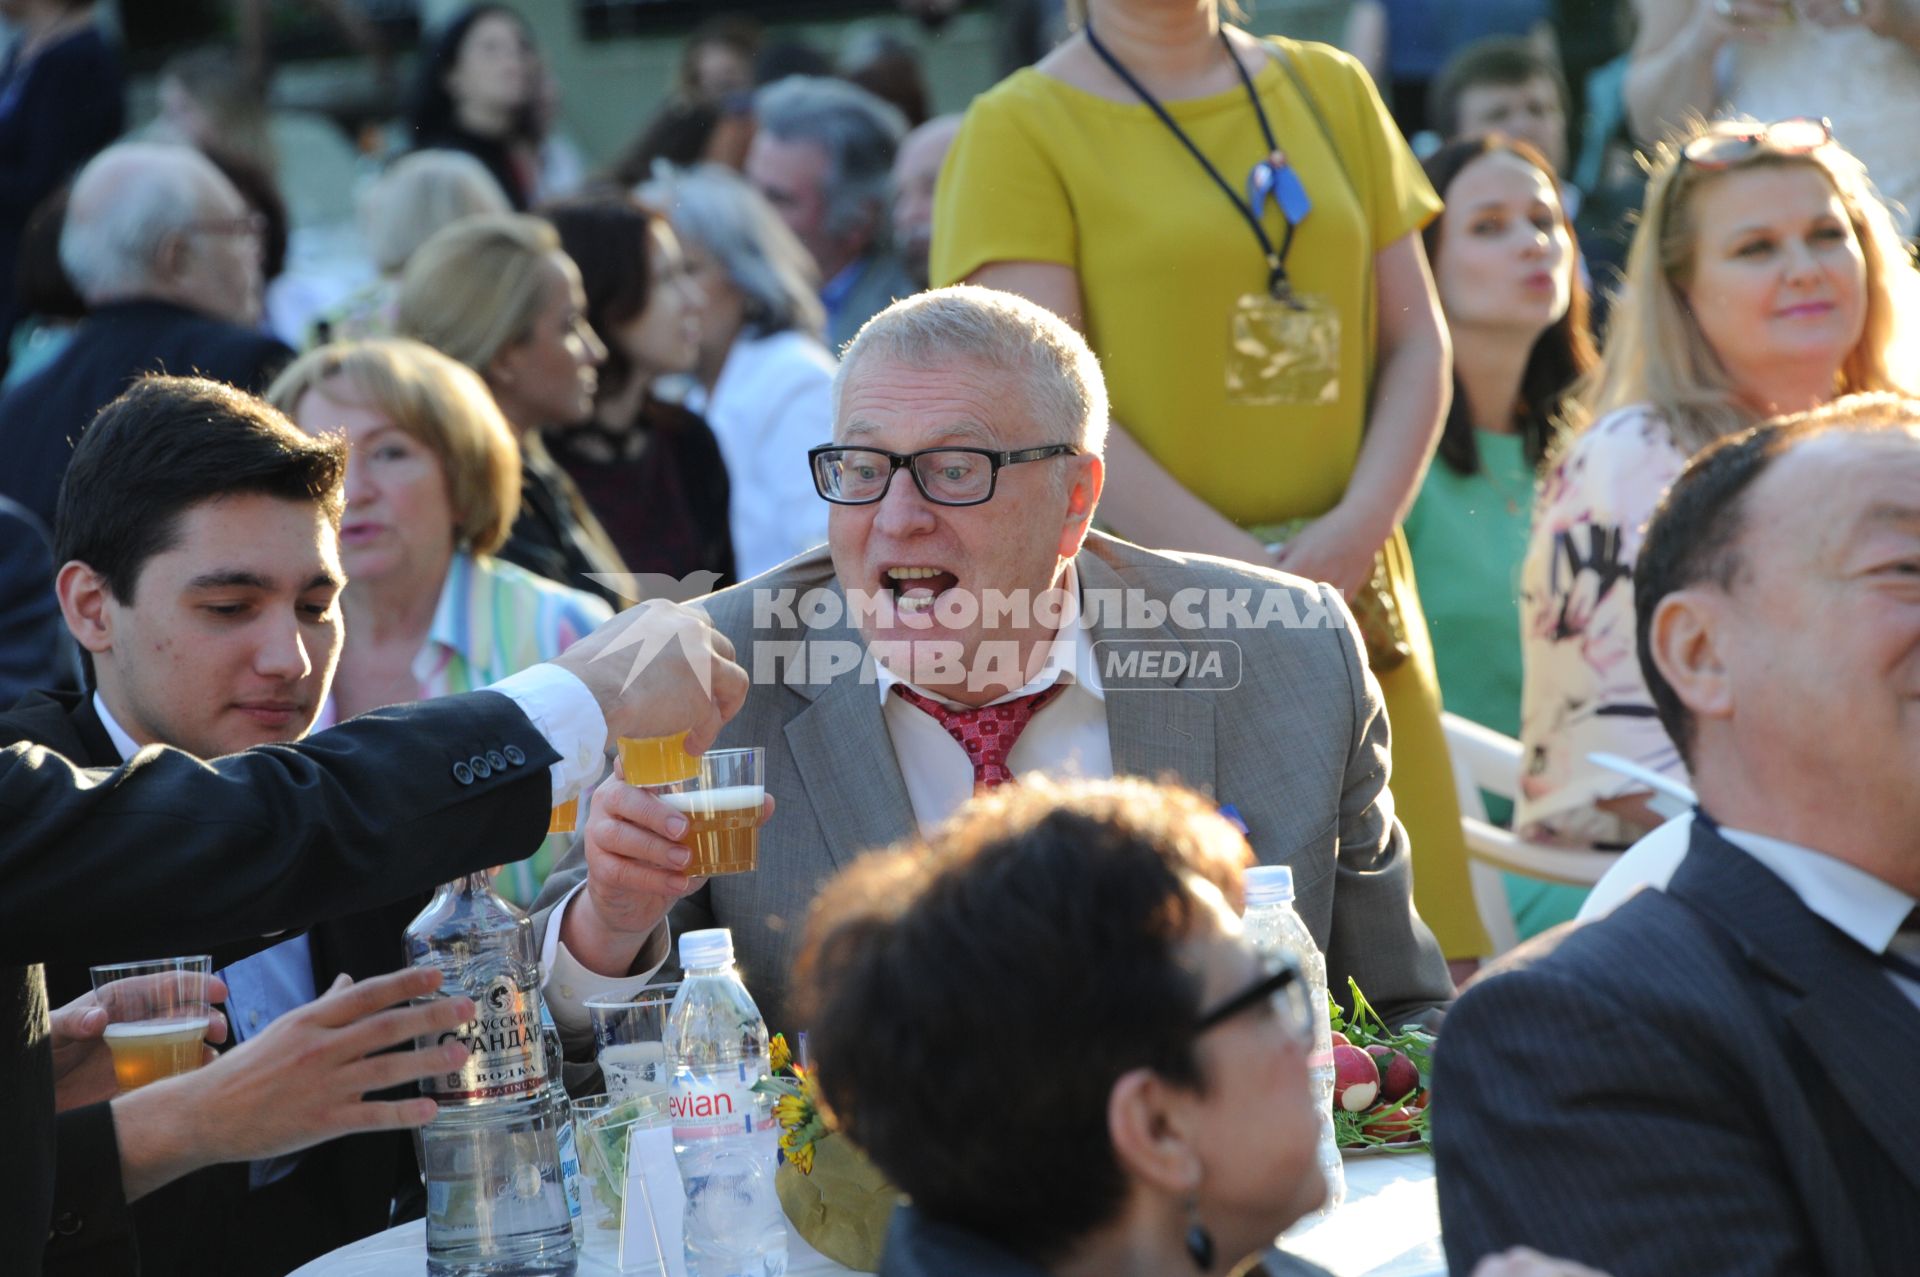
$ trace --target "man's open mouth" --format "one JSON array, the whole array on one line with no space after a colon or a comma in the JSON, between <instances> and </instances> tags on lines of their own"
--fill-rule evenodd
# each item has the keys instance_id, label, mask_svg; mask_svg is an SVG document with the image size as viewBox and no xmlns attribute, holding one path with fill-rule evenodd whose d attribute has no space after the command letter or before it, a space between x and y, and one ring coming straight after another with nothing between
<instances>
[{"instance_id":1,"label":"man's open mouth","mask_svg":"<svg viewBox=\"0 0 1920 1277\"><path fill-rule=\"evenodd\" d=\"M928 565L902 565L885 569L882 574L882 586L892 592L897 609L904 614L916 614L928 612L942 593L959 585L956 575L942 568Z\"/></svg>"}]
</instances>

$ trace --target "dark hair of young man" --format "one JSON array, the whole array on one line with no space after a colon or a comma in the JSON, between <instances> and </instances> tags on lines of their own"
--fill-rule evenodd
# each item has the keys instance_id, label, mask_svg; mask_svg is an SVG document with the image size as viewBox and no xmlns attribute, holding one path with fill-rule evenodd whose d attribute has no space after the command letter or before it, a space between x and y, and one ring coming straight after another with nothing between
<instances>
[{"instance_id":1,"label":"dark hair of young man","mask_svg":"<svg viewBox=\"0 0 1920 1277\"><path fill-rule=\"evenodd\" d=\"M226 384L202 378L153 376L139 380L98 413L79 441L61 487L54 529L55 564L79 560L95 570L118 601L131 604L145 562L176 544L179 521L189 509L216 498L252 493L319 505L337 527L343 511L347 446L343 436L309 436L264 402Z\"/></svg>"},{"instance_id":2,"label":"dark hair of young man","mask_svg":"<svg viewBox=\"0 0 1920 1277\"><path fill-rule=\"evenodd\" d=\"M1428 101L1428 124L1443 139L1452 139L1459 130L1458 109L1460 98L1469 88L1487 85L1506 87L1525 84L1537 78L1546 78L1554 85L1563 109L1567 109L1571 98L1565 77L1559 65L1529 40L1521 37L1497 36L1474 41L1455 54L1432 81Z\"/></svg>"},{"instance_id":3,"label":"dark hair of young man","mask_svg":"<svg viewBox=\"0 0 1920 1277\"><path fill-rule=\"evenodd\" d=\"M1197 794L1136 780L1006 786L970 804L927 845L865 857L827 887L816 902L796 980L819 1084L841 1127L928 1217L979 1233L1036 1262L1046 1263L1119 1213L1127 1190L1105 1122L1110 1092L1123 1073L1145 1066L1177 1085L1205 1089L1194 1051L1202 978L1180 958L1183 944L1209 928L1191 884L1204 877L1236 903L1246 846Z\"/></svg>"},{"instance_id":4,"label":"dark hair of young man","mask_svg":"<svg viewBox=\"0 0 1920 1277\"><path fill-rule=\"evenodd\" d=\"M1568 311L1538 337L1528 357L1512 419L1528 460L1538 467L1557 432L1564 403L1579 381L1600 362L1591 326L1591 300L1576 260L1573 264ZM1488 134L1449 142L1421 163L1433 188L1444 200L1457 176L1470 164L1488 153L1507 152L1527 161L1558 185L1551 165L1531 143L1499 134ZM1481 467L1469 400L1456 378L1451 404L1437 451L1438 458L1459 474L1471 475ZM1443 250L1443 216L1431 220L1421 234L1429 261L1437 263ZM1575 244L1574 226L1562 206L1560 218L1570 245Z\"/></svg>"}]
</instances>

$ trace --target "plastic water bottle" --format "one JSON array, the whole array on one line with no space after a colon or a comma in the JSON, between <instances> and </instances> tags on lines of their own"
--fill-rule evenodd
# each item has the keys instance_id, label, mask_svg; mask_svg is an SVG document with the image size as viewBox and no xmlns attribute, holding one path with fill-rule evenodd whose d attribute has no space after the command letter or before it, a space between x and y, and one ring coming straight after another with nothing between
<instances>
[{"instance_id":1,"label":"plastic water bottle","mask_svg":"<svg viewBox=\"0 0 1920 1277\"><path fill-rule=\"evenodd\" d=\"M679 939L683 981L670 1009L665 1034L667 1053L673 1068L669 1099L676 1156L686 1195L683 1231L688 1277L782 1277L788 1264L788 1233L775 1188L777 1137L770 1099L751 1088L770 1074L769 1035L764 1021L734 969L730 931L715 929L688 932Z\"/></svg>"},{"instance_id":2,"label":"plastic water bottle","mask_svg":"<svg viewBox=\"0 0 1920 1277\"><path fill-rule=\"evenodd\" d=\"M562 1078L564 1055L560 1034L550 1011L543 999L541 1007L543 1041L548 1063L547 1098L554 1111L557 1151L576 1247L584 1247L586 1239L581 1200L580 1166L570 1099Z\"/></svg>"},{"instance_id":3,"label":"plastic water bottle","mask_svg":"<svg viewBox=\"0 0 1920 1277\"><path fill-rule=\"evenodd\" d=\"M1292 871L1288 866L1260 866L1247 870L1243 878L1246 901L1245 930L1250 941L1263 956L1278 956L1295 964L1303 977L1312 1010L1313 1034L1308 1060L1313 1097L1319 1117L1318 1162L1327 1186L1326 1203L1307 1219L1319 1219L1332 1212L1345 1198L1344 1167L1333 1126L1332 1111L1335 1084L1325 958L1295 907Z\"/></svg>"}]
</instances>

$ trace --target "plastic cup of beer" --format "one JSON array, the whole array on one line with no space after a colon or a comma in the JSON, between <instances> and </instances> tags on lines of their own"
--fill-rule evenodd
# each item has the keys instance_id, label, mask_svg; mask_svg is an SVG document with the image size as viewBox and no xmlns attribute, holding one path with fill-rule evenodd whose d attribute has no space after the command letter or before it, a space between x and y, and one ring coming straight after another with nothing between
<instances>
[{"instance_id":1,"label":"plastic cup of beer","mask_svg":"<svg viewBox=\"0 0 1920 1277\"><path fill-rule=\"evenodd\" d=\"M96 1000L109 1014L104 1038L110 1051L119 1088L124 1092L198 1068L204 1061L204 1040L213 1012L205 996L211 972L210 956L201 955L95 966L90 969Z\"/></svg>"},{"instance_id":2,"label":"plastic cup of beer","mask_svg":"<svg viewBox=\"0 0 1920 1277\"><path fill-rule=\"evenodd\" d=\"M751 872L757 867L757 834L764 794L764 749L754 748L710 751L700 757L698 775L682 785L658 792L659 799L686 815L690 824L682 840L692 851L685 871L688 875L711 876Z\"/></svg>"},{"instance_id":3,"label":"plastic cup of beer","mask_svg":"<svg viewBox=\"0 0 1920 1277\"><path fill-rule=\"evenodd\" d=\"M577 827L579 800L577 796L566 800L551 809L548 833L553 834L575 832Z\"/></svg>"},{"instance_id":4,"label":"plastic cup of beer","mask_svg":"<svg viewBox=\"0 0 1920 1277\"><path fill-rule=\"evenodd\" d=\"M593 1026L597 1061L601 1067L608 1094L619 1100L650 1097L665 1105L671 1074L664 1041L665 1028L671 1003L680 986L677 982L648 986L632 997L598 997L588 999L585 1004Z\"/></svg>"},{"instance_id":5,"label":"plastic cup of beer","mask_svg":"<svg viewBox=\"0 0 1920 1277\"><path fill-rule=\"evenodd\" d=\"M699 773L699 760L685 750L686 731L668 736L645 738L620 737L617 741L625 780L628 784L648 787L674 784L694 779Z\"/></svg>"}]
</instances>

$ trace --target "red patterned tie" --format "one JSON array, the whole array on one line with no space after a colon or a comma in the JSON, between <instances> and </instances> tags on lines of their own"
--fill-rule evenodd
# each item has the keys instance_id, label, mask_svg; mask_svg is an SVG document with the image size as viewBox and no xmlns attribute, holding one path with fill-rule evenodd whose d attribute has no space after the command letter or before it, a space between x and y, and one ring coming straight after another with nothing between
<instances>
[{"instance_id":1,"label":"red patterned tie","mask_svg":"<svg viewBox=\"0 0 1920 1277\"><path fill-rule=\"evenodd\" d=\"M893 685L894 692L935 719L960 744L973 764L975 789L990 788L1015 779L1006 762L1013 747L1036 713L1067 687L1062 680L1037 693L978 708L955 708L944 705L897 683Z\"/></svg>"}]
</instances>

